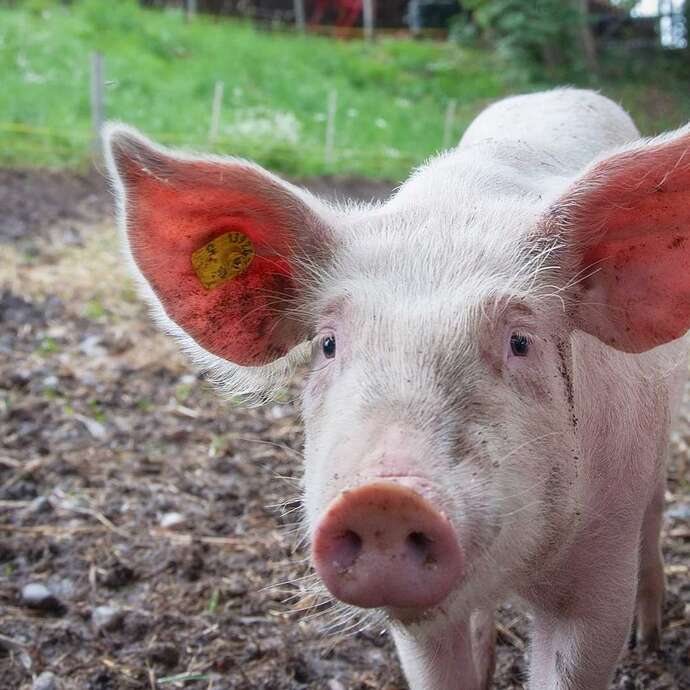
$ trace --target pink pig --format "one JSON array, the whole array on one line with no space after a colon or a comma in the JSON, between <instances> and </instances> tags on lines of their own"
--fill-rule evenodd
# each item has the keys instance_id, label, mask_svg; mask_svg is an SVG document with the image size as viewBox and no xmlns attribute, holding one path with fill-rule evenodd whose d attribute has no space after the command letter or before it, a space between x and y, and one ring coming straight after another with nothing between
<instances>
[{"instance_id":1,"label":"pink pig","mask_svg":"<svg viewBox=\"0 0 690 690\"><path fill-rule=\"evenodd\" d=\"M119 202L120 222L136 272L164 327L180 339L184 349L231 392L263 399L276 390L300 361L311 360L302 406L306 428L304 504L315 570L334 597L355 607L383 609L412 690L475 690L489 687L494 663L494 609L508 595L522 599L533 611L529 688L533 690L599 690L607 687L636 613L640 642L654 648L659 642L664 573L659 544L669 428L680 398L687 351L683 336L690 327L690 128L644 141L623 109L593 92L563 89L500 101L483 112L468 129L458 147L424 164L385 204L335 208L243 159L188 156L157 147L132 129L117 124L108 128L108 159Z\"/></svg>"}]
</instances>

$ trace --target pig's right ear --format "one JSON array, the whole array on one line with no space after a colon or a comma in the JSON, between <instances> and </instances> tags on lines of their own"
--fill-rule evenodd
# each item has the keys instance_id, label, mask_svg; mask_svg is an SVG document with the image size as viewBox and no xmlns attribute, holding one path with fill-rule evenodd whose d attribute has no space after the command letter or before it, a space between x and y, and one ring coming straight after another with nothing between
<instances>
[{"instance_id":1,"label":"pig's right ear","mask_svg":"<svg viewBox=\"0 0 690 690\"><path fill-rule=\"evenodd\" d=\"M330 209L306 192L283 181L254 164L240 159L189 156L172 152L156 146L133 129L112 124L105 131L108 168L117 190L121 227L132 258L152 292L154 304L205 351L243 367L264 365L281 357L309 337L309 327L304 318L308 278L326 264L332 252L334 239L329 226Z\"/></svg>"},{"instance_id":2,"label":"pig's right ear","mask_svg":"<svg viewBox=\"0 0 690 690\"><path fill-rule=\"evenodd\" d=\"M643 352L683 336L690 328L690 130L689 126L675 132L653 139L636 142L595 162L577 178L566 192L550 209L544 219L545 237L552 237L566 249L561 262L573 287L570 309L575 326L619 350L634 353Z\"/></svg>"}]
</instances>

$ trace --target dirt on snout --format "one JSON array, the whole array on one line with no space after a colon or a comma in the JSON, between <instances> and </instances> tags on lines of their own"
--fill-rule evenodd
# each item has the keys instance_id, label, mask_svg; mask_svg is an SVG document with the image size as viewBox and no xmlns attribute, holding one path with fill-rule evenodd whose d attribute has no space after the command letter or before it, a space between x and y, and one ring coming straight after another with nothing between
<instances>
[{"instance_id":1,"label":"dirt on snout","mask_svg":"<svg viewBox=\"0 0 690 690\"><path fill-rule=\"evenodd\" d=\"M0 170L0 689L29 689L39 673L53 672L54 688L100 690L171 688L229 690L401 690L405 687L388 633L357 619L343 620L338 611L309 592L307 553L295 529L299 516L302 431L295 402L302 384L297 379L279 403L249 410L221 400L185 363L172 343L154 329L125 272L118 250L107 189L100 176ZM690 688L690 504L686 464L690 434L686 427L674 441L664 531L669 587L662 652L649 655L633 648L622 660L611 688L649 690ZM526 682L527 618L510 605L500 611L496 689L523 688ZM340 197L380 198L391 186L360 181L315 180L309 185L319 192L334 188Z\"/></svg>"}]
</instances>

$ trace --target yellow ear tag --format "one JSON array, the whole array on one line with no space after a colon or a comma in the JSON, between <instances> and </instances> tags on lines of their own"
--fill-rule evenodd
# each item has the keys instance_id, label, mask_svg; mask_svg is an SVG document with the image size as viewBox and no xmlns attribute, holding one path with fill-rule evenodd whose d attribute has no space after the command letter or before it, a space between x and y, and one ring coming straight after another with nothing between
<instances>
[{"instance_id":1,"label":"yellow ear tag","mask_svg":"<svg viewBox=\"0 0 690 690\"><path fill-rule=\"evenodd\" d=\"M253 244L247 236L239 232L229 232L217 237L194 252L191 257L191 263L202 285L207 289L211 289L242 274L247 270L255 255Z\"/></svg>"}]
</instances>

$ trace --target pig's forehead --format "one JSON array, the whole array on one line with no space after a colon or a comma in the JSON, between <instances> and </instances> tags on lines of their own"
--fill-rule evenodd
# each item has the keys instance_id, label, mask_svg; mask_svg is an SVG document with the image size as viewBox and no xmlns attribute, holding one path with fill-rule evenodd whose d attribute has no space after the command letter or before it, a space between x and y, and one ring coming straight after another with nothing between
<instances>
[{"instance_id":1,"label":"pig's forehead","mask_svg":"<svg viewBox=\"0 0 690 690\"><path fill-rule=\"evenodd\" d=\"M395 240L387 243L361 243L348 249L333 265L326 280L322 282L323 297L333 303L349 303L361 308L377 309L383 304L388 304L392 310L404 306L407 311L462 310L491 301L494 295L517 295L523 293L528 282L524 275L525 259L521 259L517 250L512 254L477 244L467 251L454 252L448 247L429 246L422 243L412 248L406 243Z\"/></svg>"},{"instance_id":2,"label":"pig's forehead","mask_svg":"<svg viewBox=\"0 0 690 690\"><path fill-rule=\"evenodd\" d=\"M441 344L453 333L453 339L462 338L463 333L472 334L500 324L513 312L526 304L523 294L495 291L491 285L467 285L465 289L415 292L404 285L371 278L360 280L345 280L332 286L328 293L323 295L320 307L321 321L325 326L343 323L352 331L360 334L361 338L373 337L378 338L384 337L412 341L438 338Z\"/></svg>"},{"instance_id":3,"label":"pig's forehead","mask_svg":"<svg viewBox=\"0 0 690 690\"><path fill-rule=\"evenodd\" d=\"M535 248L527 237L535 219L520 209L509 215L482 201L468 200L465 204L444 212L422 206L361 216L342 230L339 247L318 288L319 312L338 312L365 320L381 319L399 322L431 323L442 326L447 320L471 324L485 308L497 300L520 298L540 287L533 277L540 264L534 261ZM514 227L508 227L510 218L521 221Z\"/></svg>"},{"instance_id":4,"label":"pig's forehead","mask_svg":"<svg viewBox=\"0 0 690 690\"><path fill-rule=\"evenodd\" d=\"M384 208L374 213L356 217L337 231L340 241L333 269L342 275L379 276L393 282L397 279L413 286L447 283L461 277L464 281L474 275L495 274L510 275L519 269L525 253L530 251L529 233L539 218L523 206L506 208L486 201L473 199L454 207L445 209L420 205L398 209L390 213Z\"/></svg>"},{"instance_id":5,"label":"pig's forehead","mask_svg":"<svg viewBox=\"0 0 690 690\"><path fill-rule=\"evenodd\" d=\"M491 330L506 321L521 320L527 328L531 323L536 327L562 311L562 302L555 294L548 278L541 285L534 281L531 270L525 272L506 270L505 262L499 265L484 261L465 271L454 266L439 268L436 274L425 275L411 271L391 260L390 266L373 268L362 265L332 276L323 284L314 307L322 324L344 322L358 330L375 333L393 335L409 334L409 339L416 340L421 333L442 337L452 332L455 338Z\"/></svg>"}]
</instances>

